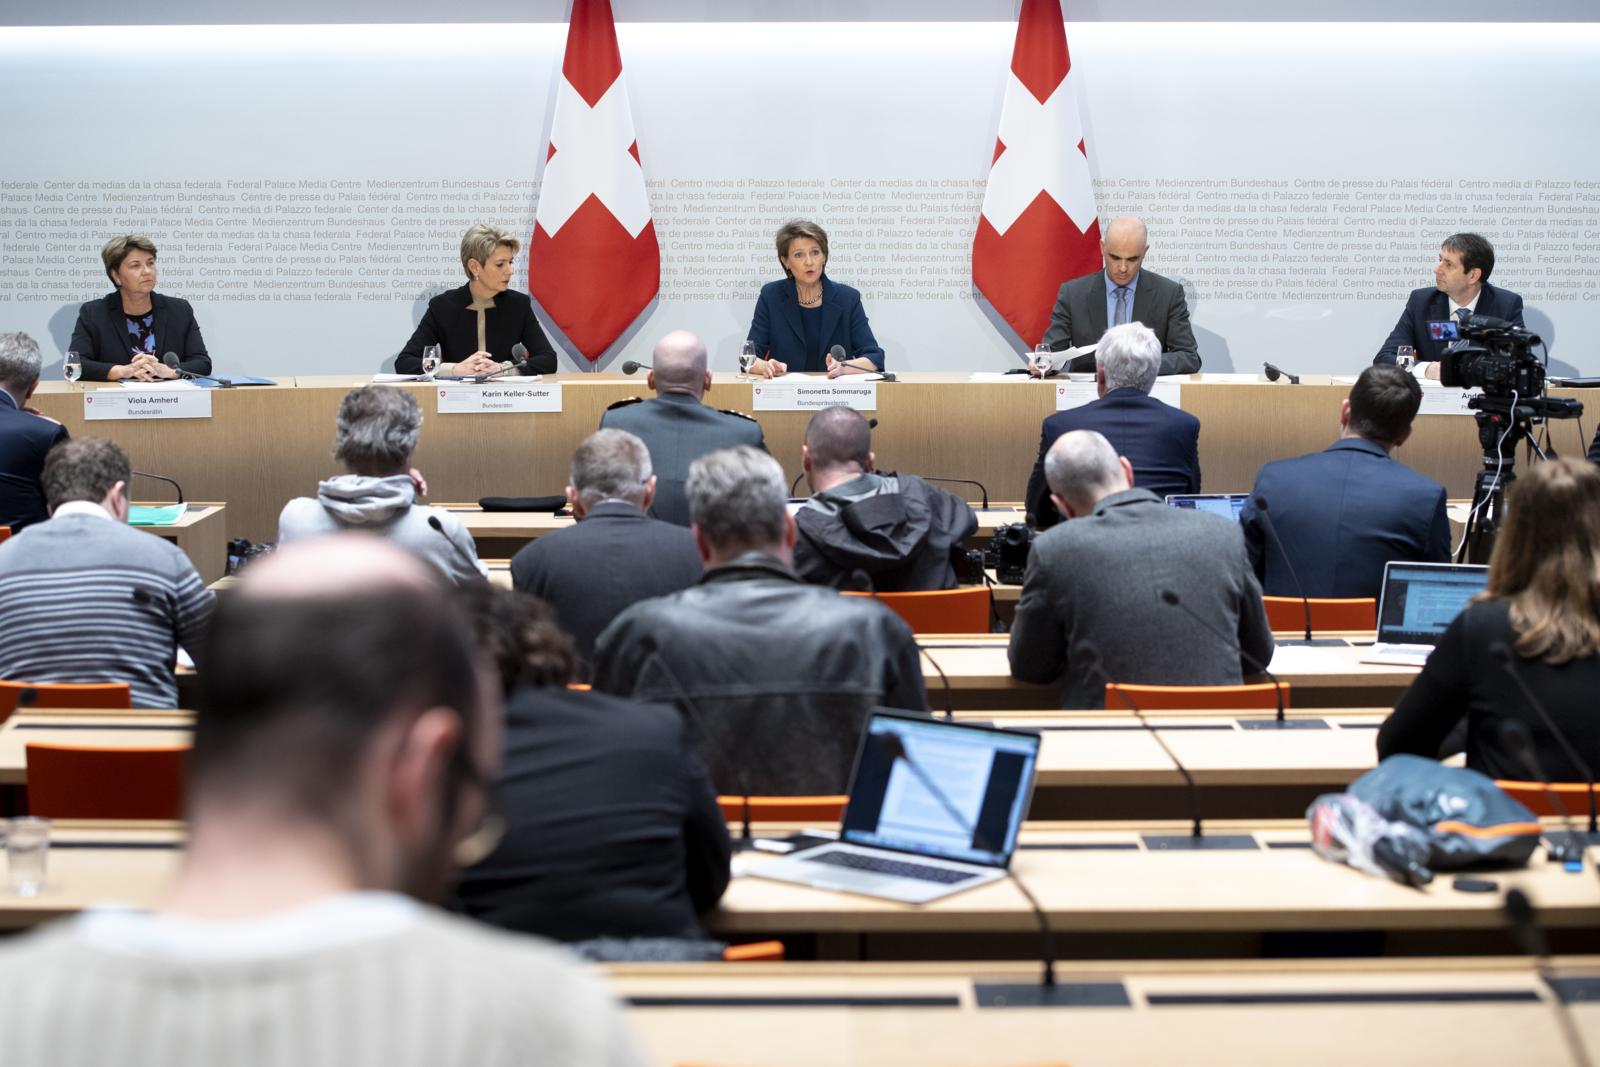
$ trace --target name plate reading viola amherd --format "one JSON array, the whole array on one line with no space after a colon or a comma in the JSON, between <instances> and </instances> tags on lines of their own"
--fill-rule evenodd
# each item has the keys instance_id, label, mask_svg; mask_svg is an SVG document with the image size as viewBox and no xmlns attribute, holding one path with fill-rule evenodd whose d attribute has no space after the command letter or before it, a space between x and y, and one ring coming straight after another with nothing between
<instances>
[{"instance_id":1,"label":"name plate reading viola amherd","mask_svg":"<svg viewBox=\"0 0 1600 1067\"><path fill-rule=\"evenodd\" d=\"M1097 382L1058 381L1056 385L1056 410L1061 411L1084 406L1098 398ZM1180 382L1157 380L1150 391L1151 396L1173 407L1181 407L1181 387Z\"/></svg>"},{"instance_id":2,"label":"name plate reading viola amherd","mask_svg":"<svg viewBox=\"0 0 1600 1067\"><path fill-rule=\"evenodd\" d=\"M176 385L166 388L115 389L107 388L85 390L83 398L83 415L86 421L119 420L201 419L212 417L212 391L188 385Z\"/></svg>"},{"instance_id":3,"label":"name plate reading viola amherd","mask_svg":"<svg viewBox=\"0 0 1600 1067\"><path fill-rule=\"evenodd\" d=\"M441 385L437 387L437 411L441 414L472 413L559 413L562 409L562 384L555 382L512 383Z\"/></svg>"},{"instance_id":4,"label":"name plate reading viola amherd","mask_svg":"<svg viewBox=\"0 0 1600 1067\"><path fill-rule=\"evenodd\" d=\"M839 379L785 378L755 383L752 387L753 408L757 411L792 411L815 410L835 406L846 406L858 411L876 411L877 383Z\"/></svg>"}]
</instances>

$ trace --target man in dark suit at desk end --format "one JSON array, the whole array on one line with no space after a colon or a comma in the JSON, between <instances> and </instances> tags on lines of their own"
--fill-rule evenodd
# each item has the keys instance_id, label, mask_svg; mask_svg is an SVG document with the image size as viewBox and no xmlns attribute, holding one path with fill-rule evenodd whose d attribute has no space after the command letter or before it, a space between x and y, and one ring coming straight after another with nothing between
<instances>
[{"instance_id":1,"label":"man in dark suit at desk end","mask_svg":"<svg viewBox=\"0 0 1600 1067\"><path fill-rule=\"evenodd\" d=\"M1099 399L1083 406L1054 414L1043 420L1040 447L1026 492L1027 514L1037 528L1046 529L1059 521L1045 474L1045 458L1055 440L1072 430L1093 430L1105 436L1117 452L1131 461L1135 485L1158 495L1200 492L1201 475L1198 457L1199 419L1150 396L1162 357L1159 341L1152 330L1136 322L1107 330L1095 355Z\"/></svg>"},{"instance_id":2,"label":"man in dark suit at desk end","mask_svg":"<svg viewBox=\"0 0 1600 1067\"><path fill-rule=\"evenodd\" d=\"M1459 323L1474 314L1505 320L1519 327L1523 326L1523 301L1519 294L1487 284L1495 262L1494 248L1486 238L1474 233L1457 233L1444 239L1435 271L1435 286L1413 290L1393 331L1373 360L1374 364L1396 364L1399 346L1413 348L1418 373L1435 380L1439 379L1439 362L1450 343L1431 339L1428 323L1455 318Z\"/></svg>"},{"instance_id":3,"label":"man in dark suit at desk end","mask_svg":"<svg viewBox=\"0 0 1600 1067\"><path fill-rule=\"evenodd\" d=\"M14 532L48 518L48 510L40 478L46 454L57 444L67 439L68 433L60 423L31 411L26 406L38 383L41 367L41 356L38 344L27 333L0 333L0 525L10 526Z\"/></svg>"},{"instance_id":4,"label":"man in dark suit at desk end","mask_svg":"<svg viewBox=\"0 0 1600 1067\"><path fill-rule=\"evenodd\" d=\"M1065 282L1060 288L1043 341L1054 351L1096 344L1108 328L1131 322L1143 323L1154 332L1162 352L1160 374L1183 374L1199 372L1201 364L1181 284L1142 268L1149 245L1147 228L1141 219L1125 215L1111 221L1101 242L1105 270ZM1084 354L1063 368L1076 373L1094 370L1093 356Z\"/></svg>"},{"instance_id":5,"label":"man in dark suit at desk end","mask_svg":"<svg viewBox=\"0 0 1600 1067\"><path fill-rule=\"evenodd\" d=\"M1378 597L1386 561L1447 562L1451 553L1445 487L1391 458L1391 451L1406 442L1421 401L1421 388L1410 373L1392 365L1371 366L1360 375L1340 409L1341 438L1322 452L1263 465L1240 518L1253 568L1267 595L1345 598ZM1273 543L1256 500L1263 500L1283 550Z\"/></svg>"}]
</instances>

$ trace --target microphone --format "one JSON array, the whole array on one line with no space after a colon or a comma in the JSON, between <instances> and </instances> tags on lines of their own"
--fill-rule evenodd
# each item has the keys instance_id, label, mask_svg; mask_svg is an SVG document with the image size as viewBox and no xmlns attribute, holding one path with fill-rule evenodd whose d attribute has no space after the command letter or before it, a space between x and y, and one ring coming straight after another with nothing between
<instances>
[{"instance_id":1,"label":"microphone","mask_svg":"<svg viewBox=\"0 0 1600 1067\"><path fill-rule=\"evenodd\" d=\"M953 703L953 688L946 674L939 663L923 645L913 639L920 655L932 666L941 680L945 701L945 721L954 722ZM858 589L866 592L874 599L881 603L870 575L860 568L855 568L850 575L850 581Z\"/></svg>"},{"instance_id":2,"label":"microphone","mask_svg":"<svg viewBox=\"0 0 1600 1067\"><path fill-rule=\"evenodd\" d=\"M1548 943L1532 903L1522 889L1512 888L1507 891L1503 905L1512 938L1523 952L1533 958L1535 973L1552 995L1552 1009L1556 1016L1573 1063L1583 1067L1589 1067L1590 1061L1586 1049L1570 1015L1570 1010L1561 992L1554 983L1549 960Z\"/></svg>"},{"instance_id":3,"label":"microphone","mask_svg":"<svg viewBox=\"0 0 1600 1067\"><path fill-rule=\"evenodd\" d=\"M1313 634L1310 602L1289 556L1277 532L1269 513L1268 504L1264 496L1256 495L1252 499L1267 532L1283 561L1304 608L1304 637L1302 643L1306 645L1344 645L1344 641L1337 639L1314 639Z\"/></svg>"},{"instance_id":4,"label":"microphone","mask_svg":"<svg viewBox=\"0 0 1600 1067\"><path fill-rule=\"evenodd\" d=\"M450 537L438 516L430 514L427 519L427 523L442 538L450 545L455 552L467 565L469 575L479 581L486 581L478 559Z\"/></svg>"},{"instance_id":5,"label":"microphone","mask_svg":"<svg viewBox=\"0 0 1600 1067\"><path fill-rule=\"evenodd\" d=\"M1286 378L1290 384L1297 385L1301 383L1298 376L1281 370L1272 363L1268 362L1263 364L1265 377L1271 382L1275 382L1282 378Z\"/></svg>"},{"instance_id":6,"label":"microphone","mask_svg":"<svg viewBox=\"0 0 1600 1067\"><path fill-rule=\"evenodd\" d=\"M973 846L989 853L999 852L979 826L968 821L955 806L944 791L909 753L900 734L895 731L869 735L890 763L891 769L895 761L903 762L907 769L936 801L953 823L966 833ZM1041 933L1041 978L1038 988L1039 1004L1053 1003L1056 989L1054 937L1047 914L1027 887L1007 864L1003 869L1006 876L1018 889L1030 906ZM1007 995L1006 1002L1012 1004L1025 1003Z\"/></svg>"},{"instance_id":7,"label":"microphone","mask_svg":"<svg viewBox=\"0 0 1600 1067\"><path fill-rule=\"evenodd\" d=\"M525 345L520 342L516 342L511 349L512 363L511 369L520 373L527 361L528 357L528 351Z\"/></svg>"},{"instance_id":8,"label":"microphone","mask_svg":"<svg viewBox=\"0 0 1600 1067\"><path fill-rule=\"evenodd\" d=\"M1495 642L1490 647L1490 653L1498 665L1511 679L1527 703L1534 711L1543 725L1556 741L1569 761L1578 769L1587 787L1589 822L1586 844L1591 844L1600 833L1600 810L1595 793L1595 779L1591 767L1578 753L1565 733L1557 725L1546 708L1523 679L1516 665L1516 656L1506 642ZM1531 737L1528 752L1532 754Z\"/></svg>"},{"instance_id":9,"label":"microphone","mask_svg":"<svg viewBox=\"0 0 1600 1067\"><path fill-rule=\"evenodd\" d=\"M221 388L234 388L234 383L230 380L206 375L202 375L187 371L179 367L179 358L176 353L170 351L163 354L162 359L163 364L177 371L179 378L190 381L199 380L211 381Z\"/></svg>"},{"instance_id":10,"label":"microphone","mask_svg":"<svg viewBox=\"0 0 1600 1067\"><path fill-rule=\"evenodd\" d=\"M622 373L626 375L632 375L641 369L653 369L650 365L644 364L633 360L623 361L621 367Z\"/></svg>"},{"instance_id":11,"label":"microphone","mask_svg":"<svg viewBox=\"0 0 1600 1067\"><path fill-rule=\"evenodd\" d=\"M156 474L152 474L131 469L130 474L133 476L142 477L154 480L159 480L171 484L175 489L177 493L177 503L184 503L184 494L178 482L168 477Z\"/></svg>"},{"instance_id":12,"label":"microphone","mask_svg":"<svg viewBox=\"0 0 1600 1067\"><path fill-rule=\"evenodd\" d=\"M1256 671L1266 676L1273 684L1275 688L1277 706L1275 724L1279 729L1286 726L1284 687L1281 681L1260 661L1240 647L1239 655ZM1211 623L1181 601L1177 593L1170 589L1163 589L1160 593L1160 598L1167 604L1178 608L1225 644L1235 643Z\"/></svg>"},{"instance_id":13,"label":"microphone","mask_svg":"<svg viewBox=\"0 0 1600 1067\"><path fill-rule=\"evenodd\" d=\"M1558 846L1552 840L1547 857L1552 861L1566 863L1575 861L1581 866L1586 842L1581 843L1568 809L1552 785L1537 756L1528 726L1519 719L1503 718L1497 722L1496 741L1537 780L1561 818L1566 835L1566 846Z\"/></svg>"},{"instance_id":14,"label":"microphone","mask_svg":"<svg viewBox=\"0 0 1600 1067\"><path fill-rule=\"evenodd\" d=\"M981 483L975 480L929 476L923 475L925 481L970 485L979 489L981 494L981 508L985 510L989 508L989 497L986 487Z\"/></svg>"},{"instance_id":15,"label":"microphone","mask_svg":"<svg viewBox=\"0 0 1600 1067\"><path fill-rule=\"evenodd\" d=\"M828 356L838 363L842 363L846 361L848 357L846 350L842 345L836 344L829 349Z\"/></svg>"}]
</instances>

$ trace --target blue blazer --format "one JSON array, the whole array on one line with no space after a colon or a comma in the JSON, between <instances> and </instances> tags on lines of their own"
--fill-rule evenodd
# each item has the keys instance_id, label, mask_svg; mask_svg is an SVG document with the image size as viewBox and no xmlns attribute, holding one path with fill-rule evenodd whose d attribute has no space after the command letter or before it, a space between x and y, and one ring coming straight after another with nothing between
<instances>
[{"instance_id":1,"label":"blue blazer","mask_svg":"<svg viewBox=\"0 0 1600 1067\"><path fill-rule=\"evenodd\" d=\"M102 298L81 304L68 348L80 354L84 381L105 381L112 366L130 364L133 358L132 343L122 308L120 292L115 291ZM151 293L158 361L169 350L179 357L179 369L208 377L212 371L212 364L190 304L182 299Z\"/></svg>"},{"instance_id":2,"label":"blue blazer","mask_svg":"<svg viewBox=\"0 0 1600 1067\"><path fill-rule=\"evenodd\" d=\"M806 352L804 329L794 281L788 277L764 285L760 292L748 336L770 358L778 359L794 372L820 372L826 369L825 356L834 344L841 345L851 359L868 357L881 372L884 366L884 353L872 334L859 292L851 287L833 282L824 274L821 279L822 289L820 347L816 352Z\"/></svg>"},{"instance_id":3,"label":"blue blazer","mask_svg":"<svg viewBox=\"0 0 1600 1067\"><path fill-rule=\"evenodd\" d=\"M0 388L0 525L9 525L14 532L48 518L48 510L40 479L44 459L51 448L67 439L68 431L59 423L21 410L10 393Z\"/></svg>"},{"instance_id":4,"label":"blue blazer","mask_svg":"<svg viewBox=\"0 0 1600 1067\"><path fill-rule=\"evenodd\" d=\"M1105 436L1118 454L1127 458L1134 469L1135 487L1161 495L1200 492L1201 474L1198 456L1199 419L1131 387L1109 391L1105 396L1081 407L1056 413L1043 420L1039 453L1029 480L1026 499L1028 513L1037 528L1046 529L1059 520L1044 474L1044 457L1057 438L1073 430L1094 430Z\"/></svg>"},{"instance_id":5,"label":"blue blazer","mask_svg":"<svg viewBox=\"0 0 1600 1067\"><path fill-rule=\"evenodd\" d=\"M1438 361L1448 346L1446 342L1435 341L1429 337L1428 322L1450 319L1448 296L1433 286L1413 290L1399 320L1380 351L1374 358L1374 364L1392 364L1396 362L1396 349L1401 345L1413 346L1418 361ZM1519 326L1523 326L1523 301L1519 294L1483 283L1476 309L1477 314L1507 320Z\"/></svg>"},{"instance_id":6,"label":"blue blazer","mask_svg":"<svg viewBox=\"0 0 1600 1067\"><path fill-rule=\"evenodd\" d=\"M1308 597L1378 597L1386 561L1448 562L1451 553L1445 487L1389 457L1380 446L1361 438L1346 438L1319 453L1268 463L1261 468L1240 520L1251 562L1267 596L1301 596L1283 561L1287 553ZM1283 554L1272 543L1253 500L1259 495L1267 502L1272 524L1283 544Z\"/></svg>"}]
</instances>

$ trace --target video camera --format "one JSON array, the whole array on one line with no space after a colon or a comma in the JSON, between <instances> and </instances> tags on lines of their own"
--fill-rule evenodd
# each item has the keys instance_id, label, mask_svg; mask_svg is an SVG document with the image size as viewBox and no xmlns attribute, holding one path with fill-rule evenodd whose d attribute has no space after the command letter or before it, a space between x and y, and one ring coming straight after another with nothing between
<instances>
[{"instance_id":1,"label":"video camera","mask_svg":"<svg viewBox=\"0 0 1600 1067\"><path fill-rule=\"evenodd\" d=\"M1542 394L1545 382L1545 367L1531 352L1532 346L1543 343L1537 335L1506 320L1472 314L1463 325L1453 320L1430 322L1428 326L1431 339L1448 342L1467 341L1446 352L1440 360L1440 380L1442 385L1463 388L1481 388L1486 396L1532 398Z\"/></svg>"},{"instance_id":2,"label":"video camera","mask_svg":"<svg viewBox=\"0 0 1600 1067\"><path fill-rule=\"evenodd\" d=\"M1022 584L1036 531L1021 523L1001 525L996 528L987 548L986 563L995 570L998 582L1005 584Z\"/></svg>"}]
</instances>

